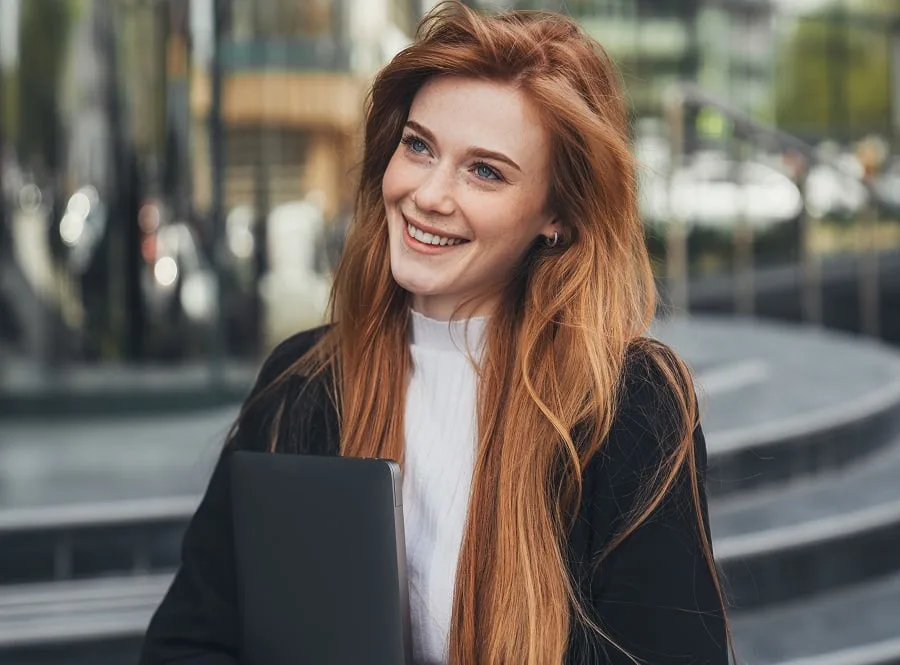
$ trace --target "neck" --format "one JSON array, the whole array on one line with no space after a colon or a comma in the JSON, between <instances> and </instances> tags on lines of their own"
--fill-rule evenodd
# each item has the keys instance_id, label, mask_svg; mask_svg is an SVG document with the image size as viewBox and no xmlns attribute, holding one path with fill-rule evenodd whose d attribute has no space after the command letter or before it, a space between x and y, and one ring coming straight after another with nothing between
<instances>
[{"instance_id":1,"label":"neck","mask_svg":"<svg viewBox=\"0 0 900 665\"><path fill-rule=\"evenodd\" d=\"M429 318L439 321L449 321L469 319L489 316L493 313L496 303L496 298L482 298L473 301L461 302L457 297L433 296L426 296L412 295L412 310Z\"/></svg>"}]
</instances>

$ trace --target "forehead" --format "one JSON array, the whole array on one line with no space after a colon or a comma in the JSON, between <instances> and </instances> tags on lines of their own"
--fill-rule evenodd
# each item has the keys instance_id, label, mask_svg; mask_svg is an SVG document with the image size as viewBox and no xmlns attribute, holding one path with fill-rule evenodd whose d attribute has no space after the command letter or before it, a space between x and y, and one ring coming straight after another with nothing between
<instances>
[{"instance_id":1,"label":"forehead","mask_svg":"<svg viewBox=\"0 0 900 665\"><path fill-rule=\"evenodd\" d=\"M463 149L472 147L502 152L526 168L519 160L546 159L548 137L534 104L521 89L509 83L462 77L441 76L433 78L426 82L414 97L408 118L420 124L434 133L442 150Z\"/></svg>"}]
</instances>

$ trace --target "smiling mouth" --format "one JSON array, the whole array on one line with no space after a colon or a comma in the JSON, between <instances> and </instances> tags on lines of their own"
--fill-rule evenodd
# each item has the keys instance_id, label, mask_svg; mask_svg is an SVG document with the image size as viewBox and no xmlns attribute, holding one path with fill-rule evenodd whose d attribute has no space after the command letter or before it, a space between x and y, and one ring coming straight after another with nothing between
<instances>
[{"instance_id":1,"label":"smiling mouth","mask_svg":"<svg viewBox=\"0 0 900 665\"><path fill-rule=\"evenodd\" d=\"M407 232L409 236L426 245L439 246L453 246L470 242L468 240L459 238L453 238L439 235L424 231L411 223L407 222Z\"/></svg>"}]
</instances>

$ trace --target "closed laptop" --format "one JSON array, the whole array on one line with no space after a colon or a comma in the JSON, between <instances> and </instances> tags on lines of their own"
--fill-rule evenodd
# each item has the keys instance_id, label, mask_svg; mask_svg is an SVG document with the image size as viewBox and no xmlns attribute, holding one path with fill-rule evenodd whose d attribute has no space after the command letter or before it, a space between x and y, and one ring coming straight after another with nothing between
<instances>
[{"instance_id":1,"label":"closed laptop","mask_svg":"<svg viewBox=\"0 0 900 665\"><path fill-rule=\"evenodd\" d=\"M396 463L386 460L244 452L235 452L230 460L238 598L241 617L242 665L408 665L410 654L408 596L405 565L400 472Z\"/></svg>"}]
</instances>

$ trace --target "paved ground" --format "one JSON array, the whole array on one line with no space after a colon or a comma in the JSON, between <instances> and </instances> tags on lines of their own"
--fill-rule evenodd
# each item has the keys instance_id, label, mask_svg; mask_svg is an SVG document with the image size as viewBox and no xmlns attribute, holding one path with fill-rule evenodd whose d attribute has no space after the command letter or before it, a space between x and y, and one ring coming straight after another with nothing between
<instances>
[{"instance_id":1,"label":"paved ground","mask_svg":"<svg viewBox=\"0 0 900 665\"><path fill-rule=\"evenodd\" d=\"M0 435L0 509L96 502L196 494L202 487L226 432L237 410L237 406L184 416L146 417L116 421L94 420L71 422L36 422L4 423Z\"/></svg>"}]
</instances>

